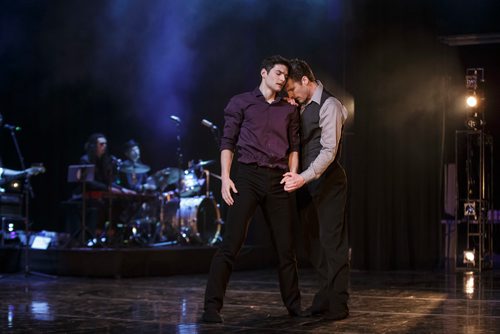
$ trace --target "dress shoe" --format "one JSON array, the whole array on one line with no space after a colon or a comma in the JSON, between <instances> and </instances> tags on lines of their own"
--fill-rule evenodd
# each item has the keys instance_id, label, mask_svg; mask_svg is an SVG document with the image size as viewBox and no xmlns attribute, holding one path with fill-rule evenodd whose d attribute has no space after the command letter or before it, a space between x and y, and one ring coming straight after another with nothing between
<instances>
[{"instance_id":1,"label":"dress shoe","mask_svg":"<svg viewBox=\"0 0 500 334\"><path fill-rule=\"evenodd\" d=\"M291 317L309 317L311 314L305 310L299 308L297 309L288 309L288 312Z\"/></svg>"},{"instance_id":2,"label":"dress shoe","mask_svg":"<svg viewBox=\"0 0 500 334\"><path fill-rule=\"evenodd\" d=\"M347 310L343 310L345 311L327 312L323 313L322 318L329 320L335 321L342 320L348 317L349 313Z\"/></svg>"},{"instance_id":3,"label":"dress shoe","mask_svg":"<svg viewBox=\"0 0 500 334\"><path fill-rule=\"evenodd\" d=\"M324 309L317 307L313 306L309 306L305 311L306 312L311 316L315 316L320 315L324 313L328 312L328 309Z\"/></svg>"},{"instance_id":4,"label":"dress shoe","mask_svg":"<svg viewBox=\"0 0 500 334\"><path fill-rule=\"evenodd\" d=\"M202 320L203 322L212 323L221 323L223 322L223 318L222 317L218 311L214 309L207 309L203 312L202 316Z\"/></svg>"}]
</instances>

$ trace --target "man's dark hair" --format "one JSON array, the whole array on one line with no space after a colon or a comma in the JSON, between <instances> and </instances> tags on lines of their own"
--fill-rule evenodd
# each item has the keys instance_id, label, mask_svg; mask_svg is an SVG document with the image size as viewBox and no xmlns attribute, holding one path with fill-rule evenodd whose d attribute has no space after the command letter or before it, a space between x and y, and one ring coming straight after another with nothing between
<instances>
[{"instance_id":1,"label":"man's dark hair","mask_svg":"<svg viewBox=\"0 0 500 334\"><path fill-rule=\"evenodd\" d=\"M290 69L290 65L289 60L279 55L274 55L264 59L262 62L261 68L265 69L269 74L269 72L274 66L278 64L283 65Z\"/></svg>"},{"instance_id":2,"label":"man's dark hair","mask_svg":"<svg viewBox=\"0 0 500 334\"><path fill-rule=\"evenodd\" d=\"M294 80L292 81L300 82L303 76L305 76L311 81L316 81L316 79L309 65L304 60L298 59L293 59L289 61L290 66L289 69L289 74L288 78Z\"/></svg>"},{"instance_id":3,"label":"man's dark hair","mask_svg":"<svg viewBox=\"0 0 500 334\"><path fill-rule=\"evenodd\" d=\"M131 139L124 144L123 148L123 152L126 154L131 148L135 146L139 147L139 143L137 142L133 139Z\"/></svg>"}]
</instances>

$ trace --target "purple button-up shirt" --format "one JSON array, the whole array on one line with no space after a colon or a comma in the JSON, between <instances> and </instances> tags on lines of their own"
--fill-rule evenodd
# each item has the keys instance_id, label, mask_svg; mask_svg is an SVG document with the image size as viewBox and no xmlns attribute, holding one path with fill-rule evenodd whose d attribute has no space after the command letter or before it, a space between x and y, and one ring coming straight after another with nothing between
<instances>
[{"instance_id":1,"label":"purple button-up shirt","mask_svg":"<svg viewBox=\"0 0 500 334\"><path fill-rule=\"evenodd\" d=\"M238 162L249 164L256 164L261 166L288 170L288 156L290 152L299 151L300 142L299 135L300 117L297 108L279 97L271 104L267 103L258 86L255 90L234 96L229 102L225 109L225 121L220 150L228 149L234 152L237 147Z\"/></svg>"}]
</instances>

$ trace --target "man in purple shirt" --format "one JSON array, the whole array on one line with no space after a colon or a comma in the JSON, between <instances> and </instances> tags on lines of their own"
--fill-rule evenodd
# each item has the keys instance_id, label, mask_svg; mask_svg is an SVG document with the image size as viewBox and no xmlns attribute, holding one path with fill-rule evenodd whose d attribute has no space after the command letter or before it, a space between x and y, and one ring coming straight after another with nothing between
<instances>
[{"instance_id":1,"label":"man in purple shirt","mask_svg":"<svg viewBox=\"0 0 500 334\"><path fill-rule=\"evenodd\" d=\"M297 172L298 167L299 131L300 122L298 110L278 95L287 82L289 65L287 60L280 56L272 56L263 60L261 68L261 83L255 90L234 96L225 109L225 123L221 143L221 157L222 197L229 206L226 221L224 238L212 261L205 294L204 311L202 320L206 322L222 322L220 311L223 305L223 299L235 259L244 243L250 221L257 207L261 207L278 255L280 291L285 306L292 317L302 315L300 294L298 284L297 264L294 250L291 223L290 195L286 192L280 182L284 173L288 171ZM230 171L235 153L238 164L238 170L233 182Z\"/></svg>"}]
</instances>

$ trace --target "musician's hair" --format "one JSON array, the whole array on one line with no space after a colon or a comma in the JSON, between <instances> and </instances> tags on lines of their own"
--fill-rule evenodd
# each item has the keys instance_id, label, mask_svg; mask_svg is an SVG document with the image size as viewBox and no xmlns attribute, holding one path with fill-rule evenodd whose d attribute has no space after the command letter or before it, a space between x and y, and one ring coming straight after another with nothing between
<instances>
[{"instance_id":1,"label":"musician's hair","mask_svg":"<svg viewBox=\"0 0 500 334\"><path fill-rule=\"evenodd\" d=\"M84 146L84 149L88 156L90 161L94 161L96 160L96 156L97 142L99 138L106 138L105 134L99 133L94 133L89 136L89 137L87 141Z\"/></svg>"}]
</instances>

